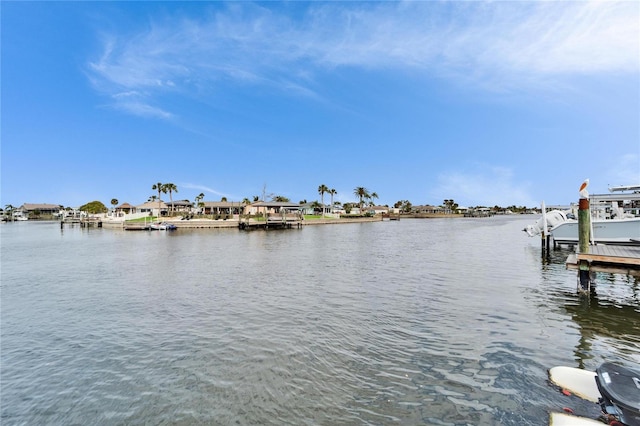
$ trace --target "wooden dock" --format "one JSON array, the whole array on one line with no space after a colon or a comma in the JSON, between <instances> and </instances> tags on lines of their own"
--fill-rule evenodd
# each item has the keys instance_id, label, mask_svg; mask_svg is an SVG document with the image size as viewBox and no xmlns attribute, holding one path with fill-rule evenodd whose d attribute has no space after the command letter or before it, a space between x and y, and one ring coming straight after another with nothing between
<instances>
[{"instance_id":1,"label":"wooden dock","mask_svg":"<svg viewBox=\"0 0 640 426\"><path fill-rule=\"evenodd\" d=\"M580 270L587 267L589 271L600 272L606 272L640 276L640 245L635 246L623 245L610 245L598 244L596 245L590 245L588 252L572 254L567 258L566 263L567 269Z\"/></svg>"},{"instance_id":2,"label":"wooden dock","mask_svg":"<svg viewBox=\"0 0 640 426\"><path fill-rule=\"evenodd\" d=\"M60 221L61 229L63 229L64 225L68 225L73 226L77 224L82 228L91 227L95 227L102 228L102 222L100 218L94 217L90 217L88 218L67 218Z\"/></svg>"},{"instance_id":3,"label":"wooden dock","mask_svg":"<svg viewBox=\"0 0 640 426\"><path fill-rule=\"evenodd\" d=\"M262 229L268 230L271 229L289 229L296 228L301 229L303 217L299 214L271 214L264 220L253 220L249 219L240 221L238 225L239 229L243 230Z\"/></svg>"}]
</instances>

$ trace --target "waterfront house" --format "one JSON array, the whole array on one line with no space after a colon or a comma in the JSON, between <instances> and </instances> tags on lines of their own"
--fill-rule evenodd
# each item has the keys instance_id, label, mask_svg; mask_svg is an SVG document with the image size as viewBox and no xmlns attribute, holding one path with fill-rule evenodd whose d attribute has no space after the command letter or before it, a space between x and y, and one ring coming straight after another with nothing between
<instances>
[{"instance_id":1,"label":"waterfront house","mask_svg":"<svg viewBox=\"0 0 640 426\"><path fill-rule=\"evenodd\" d=\"M188 200L179 200L175 201L167 202L166 206L169 212L191 213L193 207L193 203Z\"/></svg>"},{"instance_id":2,"label":"waterfront house","mask_svg":"<svg viewBox=\"0 0 640 426\"><path fill-rule=\"evenodd\" d=\"M375 215L388 214L389 210L390 209L386 206L371 206L368 208L368 212Z\"/></svg>"},{"instance_id":3,"label":"waterfront house","mask_svg":"<svg viewBox=\"0 0 640 426\"><path fill-rule=\"evenodd\" d=\"M441 214L445 213L445 211L442 207L438 206L428 205L417 205L419 206L414 206L412 210L416 213L431 214Z\"/></svg>"},{"instance_id":4,"label":"waterfront house","mask_svg":"<svg viewBox=\"0 0 640 426\"><path fill-rule=\"evenodd\" d=\"M123 214L137 213L136 212L136 207L131 205L128 203L122 203L122 204L116 207L115 209L115 213L119 216Z\"/></svg>"},{"instance_id":5,"label":"waterfront house","mask_svg":"<svg viewBox=\"0 0 640 426\"><path fill-rule=\"evenodd\" d=\"M306 203L298 205L301 212L306 215L323 215L323 209L322 205L316 202L311 203ZM332 214L330 205L324 205L324 215Z\"/></svg>"},{"instance_id":6,"label":"waterfront house","mask_svg":"<svg viewBox=\"0 0 640 426\"><path fill-rule=\"evenodd\" d=\"M161 201L148 201L142 204L135 207L139 213L147 213L152 216L158 216L156 217L162 216L167 214L167 206L164 202L160 200Z\"/></svg>"},{"instance_id":7,"label":"waterfront house","mask_svg":"<svg viewBox=\"0 0 640 426\"><path fill-rule=\"evenodd\" d=\"M251 209L259 213L276 214L284 213L301 212L302 210L301 206L297 203L283 202L269 201L271 202L259 202L251 204Z\"/></svg>"},{"instance_id":8,"label":"waterfront house","mask_svg":"<svg viewBox=\"0 0 640 426\"><path fill-rule=\"evenodd\" d=\"M203 206L203 213L207 215L237 215L245 213L245 208L247 204L240 202L234 202L220 201L216 202L212 201L202 202Z\"/></svg>"},{"instance_id":9,"label":"waterfront house","mask_svg":"<svg viewBox=\"0 0 640 426\"><path fill-rule=\"evenodd\" d=\"M25 203L17 209L15 209L13 213L15 217L39 217L44 216L55 217L59 216L61 211L63 209L60 205L48 204L43 204Z\"/></svg>"}]
</instances>

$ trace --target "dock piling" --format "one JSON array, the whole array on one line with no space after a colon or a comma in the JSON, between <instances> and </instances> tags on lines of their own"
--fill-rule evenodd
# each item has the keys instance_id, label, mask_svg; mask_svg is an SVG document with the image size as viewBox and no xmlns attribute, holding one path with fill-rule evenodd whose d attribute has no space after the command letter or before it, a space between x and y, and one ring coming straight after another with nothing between
<instances>
[{"instance_id":1,"label":"dock piling","mask_svg":"<svg viewBox=\"0 0 640 426\"><path fill-rule=\"evenodd\" d=\"M590 247L590 232L591 228L590 221L590 207L586 192L586 185L581 186L581 198L579 199L578 220L578 253L583 254L588 254ZM586 260L579 260L578 277L579 291L590 294L591 284L590 262Z\"/></svg>"}]
</instances>

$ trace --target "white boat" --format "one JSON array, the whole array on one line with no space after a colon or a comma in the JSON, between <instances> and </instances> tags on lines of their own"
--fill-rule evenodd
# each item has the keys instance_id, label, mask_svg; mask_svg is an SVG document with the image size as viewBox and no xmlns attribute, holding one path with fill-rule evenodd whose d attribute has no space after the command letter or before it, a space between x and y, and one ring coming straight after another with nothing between
<instances>
[{"instance_id":1,"label":"white boat","mask_svg":"<svg viewBox=\"0 0 640 426\"><path fill-rule=\"evenodd\" d=\"M599 404L602 411L602 415L608 424L615 424L631 426L640 426L640 371L611 363L603 363L595 372L564 366L554 367L549 370L550 380L567 394L573 394L583 399ZM593 424L594 420L564 413L550 413L550 424L557 425L586 425Z\"/></svg>"},{"instance_id":2,"label":"white boat","mask_svg":"<svg viewBox=\"0 0 640 426\"><path fill-rule=\"evenodd\" d=\"M177 228L176 225L164 222L160 223L156 222L157 223L152 223L149 225L149 229L152 230L174 230Z\"/></svg>"},{"instance_id":3,"label":"white boat","mask_svg":"<svg viewBox=\"0 0 640 426\"><path fill-rule=\"evenodd\" d=\"M610 188L611 194L593 195L589 197L591 209L591 242L605 244L615 244L636 245L640 244L640 217L638 207L640 203L640 186L625 186L621 187ZM534 223L525 227L524 231L530 236L541 235L546 224L547 233L553 237L554 242L561 244L578 244L578 221L575 217L576 212L572 210L565 211L553 210L545 213L543 204L543 217ZM627 206L627 211L618 205L620 204Z\"/></svg>"},{"instance_id":4,"label":"white boat","mask_svg":"<svg viewBox=\"0 0 640 426\"><path fill-rule=\"evenodd\" d=\"M596 243L607 244L630 245L637 245L640 240L640 217L636 218L608 219L599 220L595 219L591 221L591 240ZM578 221L574 219L567 219L566 221L558 224L550 229L549 231L556 243L565 244L578 244Z\"/></svg>"}]
</instances>

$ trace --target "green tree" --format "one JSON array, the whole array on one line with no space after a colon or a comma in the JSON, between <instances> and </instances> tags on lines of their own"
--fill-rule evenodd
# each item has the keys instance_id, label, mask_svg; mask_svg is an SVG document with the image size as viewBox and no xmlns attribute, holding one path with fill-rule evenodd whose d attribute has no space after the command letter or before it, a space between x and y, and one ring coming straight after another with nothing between
<instances>
[{"instance_id":1,"label":"green tree","mask_svg":"<svg viewBox=\"0 0 640 426\"><path fill-rule=\"evenodd\" d=\"M114 210L117 204L118 204L118 200L114 198L112 199L111 200L111 204L113 207Z\"/></svg>"},{"instance_id":2,"label":"green tree","mask_svg":"<svg viewBox=\"0 0 640 426\"><path fill-rule=\"evenodd\" d=\"M322 212L322 217L324 218L325 205L324 202L324 193L325 193L329 192L329 188L326 185L322 184L318 187L318 192L321 196Z\"/></svg>"},{"instance_id":3,"label":"green tree","mask_svg":"<svg viewBox=\"0 0 640 426\"><path fill-rule=\"evenodd\" d=\"M199 214L201 212L200 208L204 206L204 202L203 204L202 200L204 197L205 196L204 193L200 193L199 195L195 197L195 201L194 203L197 209Z\"/></svg>"},{"instance_id":4,"label":"green tree","mask_svg":"<svg viewBox=\"0 0 640 426\"><path fill-rule=\"evenodd\" d=\"M80 207L79 210L82 211L86 212L90 214L105 213L109 210L107 208L102 202L98 201L92 201Z\"/></svg>"},{"instance_id":5,"label":"green tree","mask_svg":"<svg viewBox=\"0 0 640 426\"><path fill-rule=\"evenodd\" d=\"M160 200L161 200L161 193L166 193L166 189L165 191L164 186L160 181L152 186L152 190L156 190L158 193L157 199Z\"/></svg>"},{"instance_id":6,"label":"green tree","mask_svg":"<svg viewBox=\"0 0 640 426\"><path fill-rule=\"evenodd\" d=\"M356 187L354 190L354 195L356 195L359 199L359 204L360 214L362 214L363 207L364 203L364 201L370 198L371 196L368 190L364 187Z\"/></svg>"},{"instance_id":7,"label":"green tree","mask_svg":"<svg viewBox=\"0 0 640 426\"><path fill-rule=\"evenodd\" d=\"M443 203L445 208L450 212L454 212L457 209L458 205L453 199L445 199Z\"/></svg>"},{"instance_id":8,"label":"green tree","mask_svg":"<svg viewBox=\"0 0 640 426\"><path fill-rule=\"evenodd\" d=\"M379 198L378 194L376 192L372 192L369 197L370 203L371 205L375 205L374 204L373 200Z\"/></svg>"},{"instance_id":9,"label":"green tree","mask_svg":"<svg viewBox=\"0 0 640 426\"><path fill-rule=\"evenodd\" d=\"M171 207L172 212L174 209L172 197L172 192L178 193L178 190L176 185L172 183L167 183L162 185L163 187L163 192L166 193L168 192L170 197Z\"/></svg>"},{"instance_id":10,"label":"green tree","mask_svg":"<svg viewBox=\"0 0 640 426\"><path fill-rule=\"evenodd\" d=\"M221 196L221 202L227 202L227 197L223 196L222 198Z\"/></svg>"},{"instance_id":11,"label":"green tree","mask_svg":"<svg viewBox=\"0 0 640 426\"><path fill-rule=\"evenodd\" d=\"M5 215L7 215L9 216L8 220L13 220L13 213L15 209L14 205L8 204L6 205L5 206Z\"/></svg>"},{"instance_id":12,"label":"green tree","mask_svg":"<svg viewBox=\"0 0 640 426\"><path fill-rule=\"evenodd\" d=\"M284 196L282 196L278 195L273 198L273 201L280 202L290 202L290 199Z\"/></svg>"},{"instance_id":13,"label":"green tree","mask_svg":"<svg viewBox=\"0 0 640 426\"><path fill-rule=\"evenodd\" d=\"M411 203L407 200L398 200L393 206L394 208L398 208L403 212L407 213L411 212L412 207L412 203Z\"/></svg>"},{"instance_id":14,"label":"green tree","mask_svg":"<svg viewBox=\"0 0 640 426\"><path fill-rule=\"evenodd\" d=\"M160 181L152 186L152 190L157 190L158 194L158 218L160 217L161 213L160 211L161 209L160 205L161 201L161 193L165 193L167 192L165 187L164 186Z\"/></svg>"},{"instance_id":15,"label":"green tree","mask_svg":"<svg viewBox=\"0 0 640 426\"><path fill-rule=\"evenodd\" d=\"M334 211L334 197L337 193L337 191L336 190L332 188L333 189L329 189L328 192L330 194L331 198L331 213L335 212Z\"/></svg>"}]
</instances>

